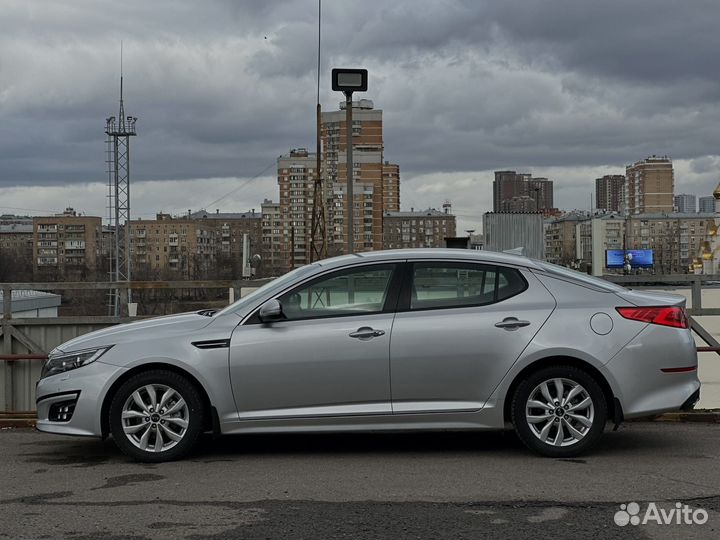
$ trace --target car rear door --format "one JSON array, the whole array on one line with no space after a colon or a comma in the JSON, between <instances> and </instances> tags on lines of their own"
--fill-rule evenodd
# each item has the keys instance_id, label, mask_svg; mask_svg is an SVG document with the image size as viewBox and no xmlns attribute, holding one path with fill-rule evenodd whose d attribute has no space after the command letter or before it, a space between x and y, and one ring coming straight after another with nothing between
<instances>
[{"instance_id":1,"label":"car rear door","mask_svg":"<svg viewBox=\"0 0 720 540\"><path fill-rule=\"evenodd\" d=\"M481 409L497 385L548 318L555 306L555 300L531 272L505 266L455 261L420 261L409 263L393 328L390 350L393 413L470 411Z\"/></svg>"}]
</instances>

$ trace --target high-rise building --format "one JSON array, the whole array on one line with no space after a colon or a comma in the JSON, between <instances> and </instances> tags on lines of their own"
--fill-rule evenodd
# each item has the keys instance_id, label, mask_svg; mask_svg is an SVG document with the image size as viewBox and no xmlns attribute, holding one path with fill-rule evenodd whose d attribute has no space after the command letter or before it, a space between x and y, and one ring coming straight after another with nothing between
<instances>
[{"instance_id":1,"label":"high-rise building","mask_svg":"<svg viewBox=\"0 0 720 540\"><path fill-rule=\"evenodd\" d=\"M385 160L383 168L383 212L396 212L400 211L400 172L398 164L392 164Z\"/></svg>"},{"instance_id":2,"label":"high-rise building","mask_svg":"<svg viewBox=\"0 0 720 540\"><path fill-rule=\"evenodd\" d=\"M518 211L536 211L548 214L554 213L553 181L542 177L533 178L530 174L511 171L495 171L495 178L493 182L493 212ZM531 198L534 204L530 204L522 198ZM508 210L508 208L522 208L519 210Z\"/></svg>"},{"instance_id":3,"label":"high-rise building","mask_svg":"<svg viewBox=\"0 0 720 540\"><path fill-rule=\"evenodd\" d=\"M532 178L528 181L528 195L536 201L536 210L543 213L548 213L554 209L554 204L553 181L542 177L538 177Z\"/></svg>"},{"instance_id":4,"label":"high-rise building","mask_svg":"<svg viewBox=\"0 0 720 540\"><path fill-rule=\"evenodd\" d=\"M504 199L501 204L500 211L503 212L513 213L520 212L524 213L537 212L538 208L536 199L527 195L517 196L508 199Z\"/></svg>"},{"instance_id":5,"label":"high-rise building","mask_svg":"<svg viewBox=\"0 0 720 540\"><path fill-rule=\"evenodd\" d=\"M679 194L674 197L674 202L675 210L679 213L696 213L697 211L696 196L692 194Z\"/></svg>"},{"instance_id":6,"label":"high-rise building","mask_svg":"<svg viewBox=\"0 0 720 540\"><path fill-rule=\"evenodd\" d=\"M103 268L98 268L102 242L101 217L80 216L71 208L67 208L64 213L54 216L33 218L33 271L37 279L94 279L99 271L107 271Z\"/></svg>"},{"instance_id":7,"label":"high-rise building","mask_svg":"<svg viewBox=\"0 0 720 540\"><path fill-rule=\"evenodd\" d=\"M699 198L699 207L698 211L701 213L713 213L715 210L715 199L712 195L710 196L704 196Z\"/></svg>"},{"instance_id":8,"label":"high-rise building","mask_svg":"<svg viewBox=\"0 0 720 540\"><path fill-rule=\"evenodd\" d=\"M283 233L283 221L280 207L280 203L265 199L261 205L262 221L262 243L263 247L261 255L262 259L261 267L263 276L279 276L287 270L287 264L282 253L279 251L282 245Z\"/></svg>"},{"instance_id":9,"label":"high-rise building","mask_svg":"<svg viewBox=\"0 0 720 540\"><path fill-rule=\"evenodd\" d=\"M504 171L495 171L493 185L493 212L502 212L503 201L509 200L515 197L528 196L528 182L531 178L531 174L518 173L515 171L508 170Z\"/></svg>"},{"instance_id":10,"label":"high-rise building","mask_svg":"<svg viewBox=\"0 0 720 540\"><path fill-rule=\"evenodd\" d=\"M288 154L280 156L277 161L279 194L279 205L281 217L281 229L280 242L276 249L285 270L301 266L310 262L310 241L312 213L312 206L317 165L315 153L310 153L304 148L292 149Z\"/></svg>"},{"instance_id":11,"label":"high-rise building","mask_svg":"<svg viewBox=\"0 0 720 540\"><path fill-rule=\"evenodd\" d=\"M595 180L595 207L599 210L610 212L622 212L624 202L623 195L625 183L625 175L606 175Z\"/></svg>"},{"instance_id":12,"label":"high-rise building","mask_svg":"<svg viewBox=\"0 0 720 540\"><path fill-rule=\"evenodd\" d=\"M375 109L372 100L365 99L352 102L353 112L352 136L353 152L352 174L353 178L354 251L382 250L382 222L385 200L384 191L385 167L389 174L399 173L399 167L384 163L384 154L382 110ZM324 151L323 156L327 221L328 249L330 255L346 252L347 239L347 202L346 198L347 174L347 151L345 102L340 102L340 110L323 112L321 119L321 133ZM397 203L393 202L393 207L399 207L399 196Z\"/></svg>"},{"instance_id":13,"label":"high-rise building","mask_svg":"<svg viewBox=\"0 0 720 540\"><path fill-rule=\"evenodd\" d=\"M375 109L372 101L364 99L352 102L353 114L351 133L353 148L354 252L383 249L383 213L400 211L400 167L384 159L382 110ZM263 220L263 238L271 258L275 274L309 263L314 193L314 182L317 177L317 155L299 147L278 158L279 201L276 208L269 200L263 208L279 217L279 226L276 219ZM338 110L323 112L321 118L323 200L325 204L326 233L329 256L345 253L347 249L347 167L346 110L343 101Z\"/></svg>"},{"instance_id":14,"label":"high-rise building","mask_svg":"<svg viewBox=\"0 0 720 540\"><path fill-rule=\"evenodd\" d=\"M420 211L395 211L385 212L383 223L384 235L384 249L413 248L437 248L446 247L445 238L456 236L456 220L455 215L432 208Z\"/></svg>"},{"instance_id":15,"label":"high-rise building","mask_svg":"<svg viewBox=\"0 0 720 540\"><path fill-rule=\"evenodd\" d=\"M628 215L644 213L669 213L673 211L674 177L672 161L666 156L660 157L652 156L626 167L625 202Z\"/></svg>"}]
</instances>

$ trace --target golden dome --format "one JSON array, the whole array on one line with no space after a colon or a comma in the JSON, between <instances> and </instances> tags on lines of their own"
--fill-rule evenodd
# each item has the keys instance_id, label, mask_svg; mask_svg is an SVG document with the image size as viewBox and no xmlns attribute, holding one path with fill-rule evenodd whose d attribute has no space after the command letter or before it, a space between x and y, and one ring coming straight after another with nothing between
<instances>
[{"instance_id":1,"label":"golden dome","mask_svg":"<svg viewBox=\"0 0 720 540\"><path fill-rule=\"evenodd\" d=\"M720 199L720 182L713 192L713 196L716 200Z\"/></svg>"}]
</instances>

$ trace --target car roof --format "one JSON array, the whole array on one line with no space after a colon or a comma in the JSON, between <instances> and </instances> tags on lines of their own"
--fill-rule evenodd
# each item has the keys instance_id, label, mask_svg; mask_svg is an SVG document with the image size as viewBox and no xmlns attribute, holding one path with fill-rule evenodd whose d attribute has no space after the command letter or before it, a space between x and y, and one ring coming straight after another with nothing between
<instances>
[{"instance_id":1,"label":"car roof","mask_svg":"<svg viewBox=\"0 0 720 540\"><path fill-rule=\"evenodd\" d=\"M339 266L363 262L404 259L417 259L460 260L474 262L481 262L513 265L542 270L541 266L535 261L527 257L504 253L481 250L434 248L419 248L415 249L405 249L372 251L340 256L318 261L319 265L326 267Z\"/></svg>"}]
</instances>

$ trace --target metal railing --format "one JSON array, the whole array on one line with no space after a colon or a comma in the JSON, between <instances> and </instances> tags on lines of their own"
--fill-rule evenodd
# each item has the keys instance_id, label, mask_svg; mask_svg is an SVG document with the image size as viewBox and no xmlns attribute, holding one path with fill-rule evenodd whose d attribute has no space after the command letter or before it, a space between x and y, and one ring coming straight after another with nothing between
<instances>
[{"instance_id":1,"label":"metal railing","mask_svg":"<svg viewBox=\"0 0 720 540\"><path fill-rule=\"evenodd\" d=\"M228 289L228 302L234 297L239 298L239 289L247 287L258 287L270 280L258 280L168 281L103 282L0 283L0 289L3 293L3 312L0 321L0 374L3 380L0 391L4 390L4 405L0 399L0 411L4 414L30 410L34 404L28 398L20 399L18 404L17 394L19 387L33 387L41 366L41 361L47 359L47 351L72 337L107 326L138 320L149 316L72 316L29 318L12 316L12 291L25 290L51 291L56 290L83 290L88 291L119 290L127 313L127 290ZM715 283L720 284L720 275L613 275L604 277L609 281L632 288L643 289L667 289L690 288L691 305L688 311L691 318L691 329L707 344L696 349L700 352L715 352L720 354L720 343L697 321L696 316L720 316L720 308L702 306L702 288ZM48 327L57 331L50 337ZM26 353L16 349L27 349Z\"/></svg>"},{"instance_id":2,"label":"metal railing","mask_svg":"<svg viewBox=\"0 0 720 540\"><path fill-rule=\"evenodd\" d=\"M59 282L37 283L0 283L3 309L0 321L0 396L0 413L5 414L31 410L34 406L33 392L43 361L47 359L47 352L56 346L72 338L104 327L138 320L156 315L127 316L128 289L135 291L160 290L227 289L225 300L213 300L227 303L240 296L240 289L259 287L270 279L257 280L140 281L130 282ZM120 290L124 314L120 317L99 315L68 316L31 318L13 316L13 291L33 290L38 291L107 291ZM16 296L16 301L26 300Z\"/></svg>"},{"instance_id":3,"label":"metal railing","mask_svg":"<svg viewBox=\"0 0 720 540\"><path fill-rule=\"evenodd\" d=\"M702 291L703 285L720 284L720 275L716 274L708 275L683 274L650 275L641 274L637 275L607 275L602 277L609 281L629 288L642 289L675 289L689 287L691 292L690 298L691 304L687 310L690 317L691 328L708 346L697 347L698 352L715 352L720 355L720 344L708 330L704 328L696 318L700 316L715 316L720 315L720 308L707 308L702 306Z\"/></svg>"}]
</instances>

